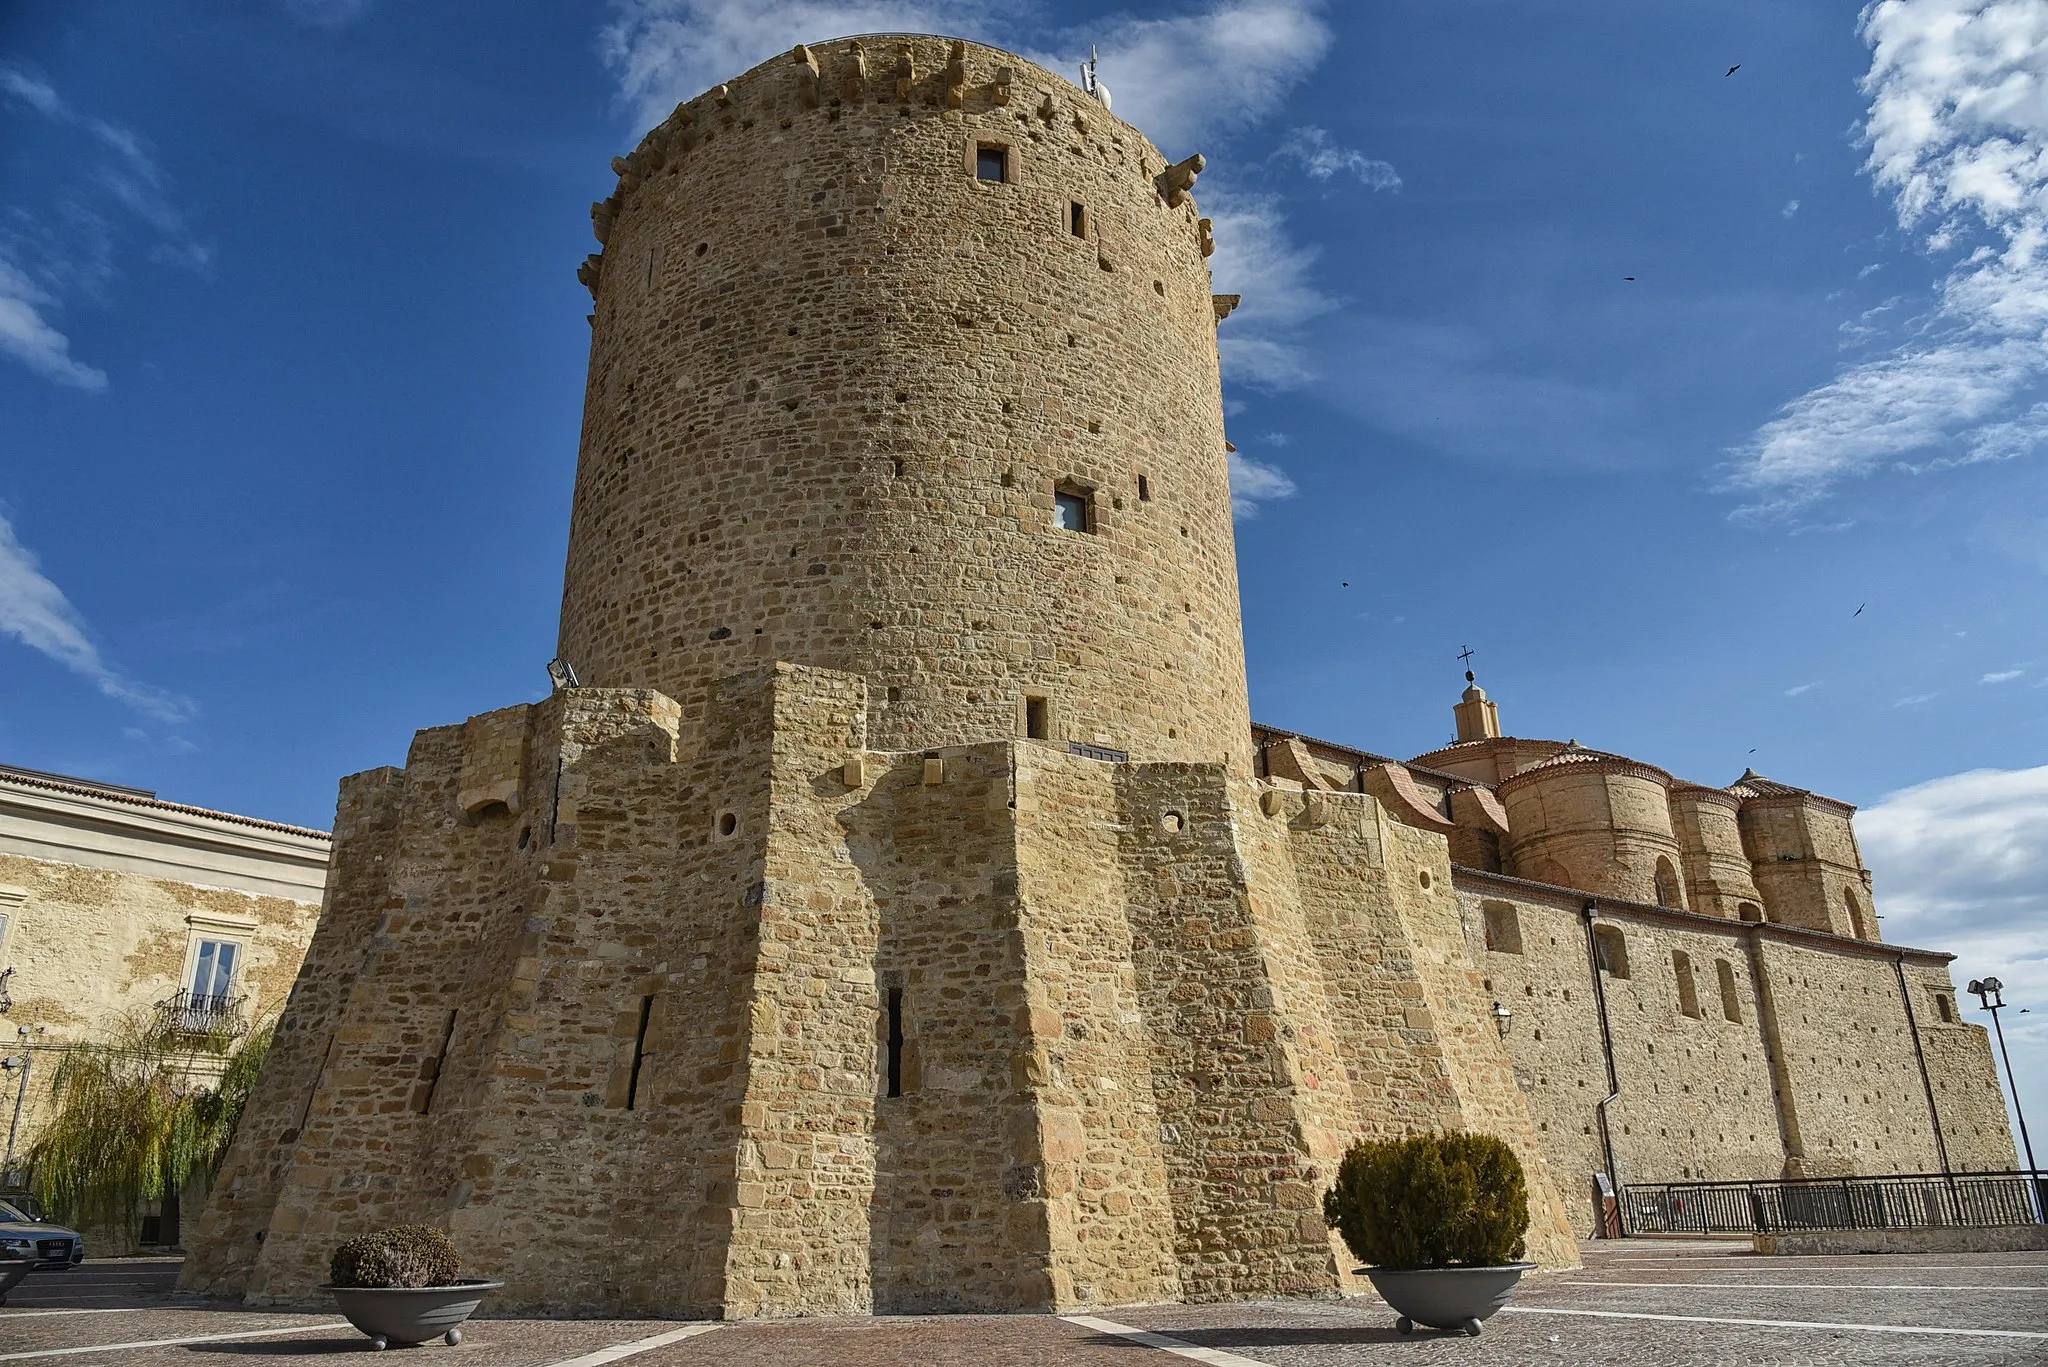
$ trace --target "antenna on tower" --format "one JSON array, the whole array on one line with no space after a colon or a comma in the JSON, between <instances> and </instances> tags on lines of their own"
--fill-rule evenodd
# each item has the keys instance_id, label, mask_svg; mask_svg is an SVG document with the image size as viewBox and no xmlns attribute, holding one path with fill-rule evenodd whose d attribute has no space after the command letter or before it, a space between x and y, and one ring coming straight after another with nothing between
<instances>
[{"instance_id":1,"label":"antenna on tower","mask_svg":"<svg viewBox=\"0 0 2048 1367\"><path fill-rule=\"evenodd\" d=\"M1096 46L1091 44L1090 57L1086 63L1080 65L1083 89L1100 102L1106 110L1112 107L1111 95L1108 87L1100 81L1097 73L1098 57Z\"/></svg>"}]
</instances>

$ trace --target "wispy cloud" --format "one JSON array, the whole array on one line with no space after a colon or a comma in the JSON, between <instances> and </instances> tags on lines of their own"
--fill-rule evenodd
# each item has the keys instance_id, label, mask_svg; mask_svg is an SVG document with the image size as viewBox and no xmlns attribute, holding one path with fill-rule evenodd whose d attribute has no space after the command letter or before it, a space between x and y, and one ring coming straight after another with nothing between
<instances>
[{"instance_id":1,"label":"wispy cloud","mask_svg":"<svg viewBox=\"0 0 2048 1367\"><path fill-rule=\"evenodd\" d=\"M1232 451L1227 456L1234 514L1241 519L1257 516L1260 503L1293 497L1298 490L1292 479L1279 468Z\"/></svg>"},{"instance_id":2,"label":"wispy cloud","mask_svg":"<svg viewBox=\"0 0 2048 1367\"><path fill-rule=\"evenodd\" d=\"M1403 183L1396 169L1390 162L1370 157L1360 151L1336 145L1326 130L1314 125L1291 129L1274 153L1275 159L1296 163L1307 176L1320 181L1329 181L1340 175L1352 176L1372 190L1397 191Z\"/></svg>"},{"instance_id":3,"label":"wispy cloud","mask_svg":"<svg viewBox=\"0 0 2048 1367\"><path fill-rule=\"evenodd\" d=\"M1782 218L1792 219L1799 211L1801 202L1797 199L1792 199L1787 202L1780 211Z\"/></svg>"},{"instance_id":4,"label":"wispy cloud","mask_svg":"<svg viewBox=\"0 0 2048 1367\"><path fill-rule=\"evenodd\" d=\"M1993 685L2004 683L2023 677L2025 669L2010 669L2008 670L1986 673L1980 678L1980 684Z\"/></svg>"},{"instance_id":5,"label":"wispy cloud","mask_svg":"<svg viewBox=\"0 0 2048 1367\"><path fill-rule=\"evenodd\" d=\"M1796 698L1820 686L1818 681L1801 684L1785 689L1782 694L1788 698Z\"/></svg>"},{"instance_id":6,"label":"wispy cloud","mask_svg":"<svg viewBox=\"0 0 2048 1367\"><path fill-rule=\"evenodd\" d=\"M135 132L71 108L49 82L18 66L0 62L0 94L11 113L26 113L71 134L80 149L71 161L81 172L79 180L56 193L54 210L40 215L18 205L0 234L0 350L52 382L92 392L108 387L105 371L72 357L70 339L51 322L67 292L98 299L115 273L115 236L109 213L139 220L153 236L150 258L205 273L211 265L212 249L193 237L171 197L169 179Z\"/></svg>"},{"instance_id":7,"label":"wispy cloud","mask_svg":"<svg viewBox=\"0 0 2048 1367\"><path fill-rule=\"evenodd\" d=\"M1909 695L1899 698L1891 705L1895 708L1910 708L1919 706L1934 700L1940 696L1938 692L1925 693Z\"/></svg>"},{"instance_id":8,"label":"wispy cloud","mask_svg":"<svg viewBox=\"0 0 2048 1367\"><path fill-rule=\"evenodd\" d=\"M1993 974L2004 980L2008 1002L2035 1008L2028 1017L2007 1012L2006 1027L2024 1096L2048 1097L2048 972L2048 766L2016 770L1977 770L1943 777L1890 794L1858 815L1856 823L1862 847L1877 877L1876 892L1886 938L1897 943L1943 949L1957 953L1956 981Z\"/></svg>"},{"instance_id":9,"label":"wispy cloud","mask_svg":"<svg viewBox=\"0 0 2048 1367\"><path fill-rule=\"evenodd\" d=\"M2034 401L2048 362L2048 98L2048 0L1880 0L1864 10L1860 30L1874 51L1863 85L1872 102L1863 129L1870 152L1865 168L1891 193L1900 226L1922 232L1930 253L1964 252L1944 280L1925 333L1795 399L1734 452L1733 484L1753 497L1745 513L1785 513L1819 498L1840 481L1895 463L1921 469L2020 455L2048 439L2048 404Z\"/></svg>"},{"instance_id":10,"label":"wispy cloud","mask_svg":"<svg viewBox=\"0 0 2048 1367\"><path fill-rule=\"evenodd\" d=\"M1243 302L1219 329L1219 348L1227 378L1272 391L1299 387L1316 377L1313 365L1298 339L1300 325L1337 307L1340 301L1323 292L1315 268L1320 248L1296 242L1289 232L1283 208L1276 197L1217 190L1207 196L1203 208L1213 221L1216 251L1209 264L1217 292L1241 294Z\"/></svg>"},{"instance_id":11,"label":"wispy cloud","mask_svg":"<svg viewBox=\"0 0 2048 1367\"><path fill-rule=\"evenodd\" d=\"M9 520L0 515L0 634L10 636L93 682L101 693L165 723L177 724L190 720L196 710L190 702L131 679L109 666L92 640L88 626L60 588L42 572L34 554L20 543Z\"/></svg>"}]
</instances>

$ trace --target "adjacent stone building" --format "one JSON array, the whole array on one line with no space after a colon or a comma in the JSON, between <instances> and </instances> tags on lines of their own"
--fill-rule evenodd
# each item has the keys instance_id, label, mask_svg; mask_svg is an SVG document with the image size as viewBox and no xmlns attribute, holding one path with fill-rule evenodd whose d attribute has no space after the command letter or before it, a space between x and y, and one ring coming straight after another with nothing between
<instances>
[{"instance_id":1,"label":"adjacent stone building","mask_svg":"<svg viewBox=\"0 0 2048 1367\"><path fill-rule=\"evenodd\" d=\"M8 1070L0 1097L0 1115L11 1121L19 1093L19 1122L11 1124L9 1156L17 1165L49 1111L48 1082L64 1049L106 1040L123 1019L150 1015L195 1034L238 1033L281 1011L313 933L325 879L330 844L327 833L164 801L149 791L0 765L0 1031L0 1054L31 1063ZM176 1242L175 1216L153 1227L165 1243Z\"/></svg>"},{"instance_id":2,"label":"adjacent stone building","mask_svg":"<svg viewBox=\"0 0 2048 1367\"><path fill-rule=\"evenodd\" d=\"M1665 789L1618 766L1611 791L1455 772L1359 762L1249 723L1214 328L1235 301L1211 293L1193 157L1173 162L1086 92L1013 55L955 40L893 34L799 48L685 104L615 166L617 190L594 208L592 357L553 696L418 733L405 763L343 780L324 915L183 1282L269 1304L306 1297L339 1238L398 1220L440 1223L512 1307L556 1312L734 1316L1058 1307L1336 1292L1351 1276L1318 1211L1341 1151L1356 1138L1456 1126L1502 1135L1530 1170L1532 1258L1567 1267L1591 1222L1590 1177L1639 1154L1589 1157L1564 1060L1533 1077L1523 1041L1594 1038L1565 987L1582 894L1528 878L1596 879L1602 917L1667 938L1727 934L1834 965L1836 933L1635 906L1686 880L1813 920L1805 883L1759 881L1726 838L1747 797L1664 812ZM1475 937L1491 901L1516 910L1525 952L1510 964ZM1822 1150L1844 1116L1817 1104L1801 1116L1803 1155ZM1961 1078L1983 1052L1971 1031L1944 1065ZM1659 1108L1602 1109L1630 1138ZM1942 978L1939 955L1909 964L1923 990ZM1523 1024L1503 1033L1495 1006L1513 998Z\"/></svg>"}]
</instances>

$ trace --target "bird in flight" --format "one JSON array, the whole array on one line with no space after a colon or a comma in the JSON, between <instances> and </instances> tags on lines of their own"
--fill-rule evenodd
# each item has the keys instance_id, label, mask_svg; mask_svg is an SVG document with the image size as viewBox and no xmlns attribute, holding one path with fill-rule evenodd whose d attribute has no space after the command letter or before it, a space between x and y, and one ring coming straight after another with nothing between
<instances>
[{"instance_id":1,"label":"bird in flight","mask_svg":"<svg viewBox=\"0 0 2048 1367\"><path fill-rule=\"evenodd\" d=\"M1724 78L1731 76L1740 69L1740 62L1730 67L1724 74Z\"/></svg>"},{"instance_id":2,"label":"bird in flight","mask_svg":"<svg viewBox=\"0 0 2048 1367\"><path fill-rule=\"evenodd\" d=\"M1348 588L1349 586L1348 581L1341 581L1341 587Z\"/></svg>"},{"instance_id":3,"label":"bird in flight","mask_svg":"<svg viewBox=\"0 0 2048 1367\"><path fill-rule=\"evenodd\" d=\"M1623 277L1625 281L1635 281L1636 277L1632 275Z\"/></svg>"},{"instance_id":4,"label":"bird in flight","mask_svg":"<svg viewBox=\"0 0 2048 1367\"><path fill-rule=\"evenodd\" d=\"M1860 607L1852 614L1852 618L1861 615L1867 605L1867 603L1858 606Z\"/></svg>"}]
</instances>

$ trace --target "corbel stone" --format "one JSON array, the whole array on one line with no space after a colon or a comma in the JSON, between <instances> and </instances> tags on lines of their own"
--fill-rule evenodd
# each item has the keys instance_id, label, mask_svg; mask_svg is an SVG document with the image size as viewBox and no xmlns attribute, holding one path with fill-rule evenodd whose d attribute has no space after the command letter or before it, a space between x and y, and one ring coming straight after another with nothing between
<instances>
[{"instance_id":1,"label":"corbel stone","mask_svg":"<svg viewBox=\"0 0 2048 1367\"><path fill-rule=\"evenodd\" d=\"M597 295L600 283L603 258L601 254L591 254L577 267L576 277L590 292L593 298Z\"/></svg>"},{"instance_id":2,"label":"corbel stone","mask_svg":"<svg viewBox=\"0 0 2048 1367\"><path fill-rule=\"evenodd\" d=\"M906 46L899 49L894 72L896 99L900 102L908 102L912 97L916 76L914 56L910 47Z\"/></svg>"},{"instance_id":3,"label":"corbel stone","mask_svg":"<svg viewBox=\"0 0 2048 1367\"><path fill-rule=\"evenodd\" d=\"M1178 207L1186 202L1199 176L1206 167L1205 157L1197 153L1167 168L1162 177L1162 184L1169 206Z\"/></svg>"},{"instance_id":4,"label":"corbel stone","mask_svg":"<svg viewBox=\"0 0 2048 1367\"><path fill-rule=\"evenodd\" d=\"M1008 106L1011 100L1014 75L1012 68L1006 66L997 69L992 86L992 102L998 106Z\"/></svg>"},{"instance_id":5,"label":"corbel stone","mask_svg":"<svg viewBox=\"0 0 2048 1367\"><path fill-rule=\"evenodd\" d=\"M591 210L593 233L600 244L606 243L615 219L617 205L616 197L593 203Z\"/></svg>"},{"instance_id":6,"label":"corbel stone","mask_svg":"<svg viewBox=\"0 0 2048 1367\"><path fill-rule=\"evenodd\" d=\"M1213 255L1215 248L1215 242L1213 234L1213 220L1205 217L1198 220L1198 242L1201 255L1205 259Z\"/></svg>"},{"instance_id":7,"label":"corbel stone","mask_svg":"<svg viewBox=\"0 0 2048 1367\"><path fill-rule=\"evenodd\" d=\"M709 92L711 98L722 108L729 108L732 101L729 86L725 84L720 84Z\"/></svg>"},{"instance_id":8,"label":"corbel stone","mask_svg":"<svg viewBox=\"0 0 2048 1367\"><path fill-rule=\"evenodd\" d=\"M841 780L847 788L857 790L864 786L865 778L864 757L855 757L845 761L841 769Z\"/></svg>"},{"instance_id":9,"label":"corbel stone","mask_svg":"<svg viewBox=\"0 0 2048 1367\"><path fill-rule=\"evenodd\" d=\"M955 40L951 47L946 69L946 107L957 109L964 104L966 77L966 49L964 40Z\"/></svg>"},{"instance_id":10,"label":"corbel stone","mask_svg":"<svg viewBox=\"0 0 2048 1367\"><path fill-rule=\"evenodd\" d=\"M851 60L842 81L842 98L850 104L860 98L868 74L864 49L858 41L849 42L846 51Z\"/></svg>"},{"instance_id":11,"label":"corbel stone","mask_svg":"<svg viewBox=\"0 0 2048 1367\"><path fill-rule=\"evenodd\" d=\"M1226 318L1241 304L1241 294L1212 294L1212 306L1218 323Z\"/></svg>"},{"instance_id":12,"label":"corbel stone","mask_svg":"<svg viewBox=\"0 0 2048 1367\"><path fill-rule=\"evenodd\" d=\"M805 45L799 44L792 51L792 60L798 67L798 80L800 97L807 108L816 108L820 102L819 87L819 68L816 58Z\"/></svg>"},{"instance_id":13,"label":"corbel stone","mask_svg":"<svg viewBox=\"0 0 2048 1367\"><path fill-rule=\"evenodd\" d=\"M923 760L922 771L922 782L926 785L935 785L943 783L945 778L945 760L940 757L927 757Z\"/></svg>"},{"instance_id":14,"label":"corbel stone","mask_svg":"<svg viewBox=\"0 0 2048 1367\"><path fill-rule=\"evenodd\" d=\"M1037 117L1049 128L1056 120L1057 116L1057 106L1052 93L1046 91L1036 112Z\"/></svg>"}]
</instances>

